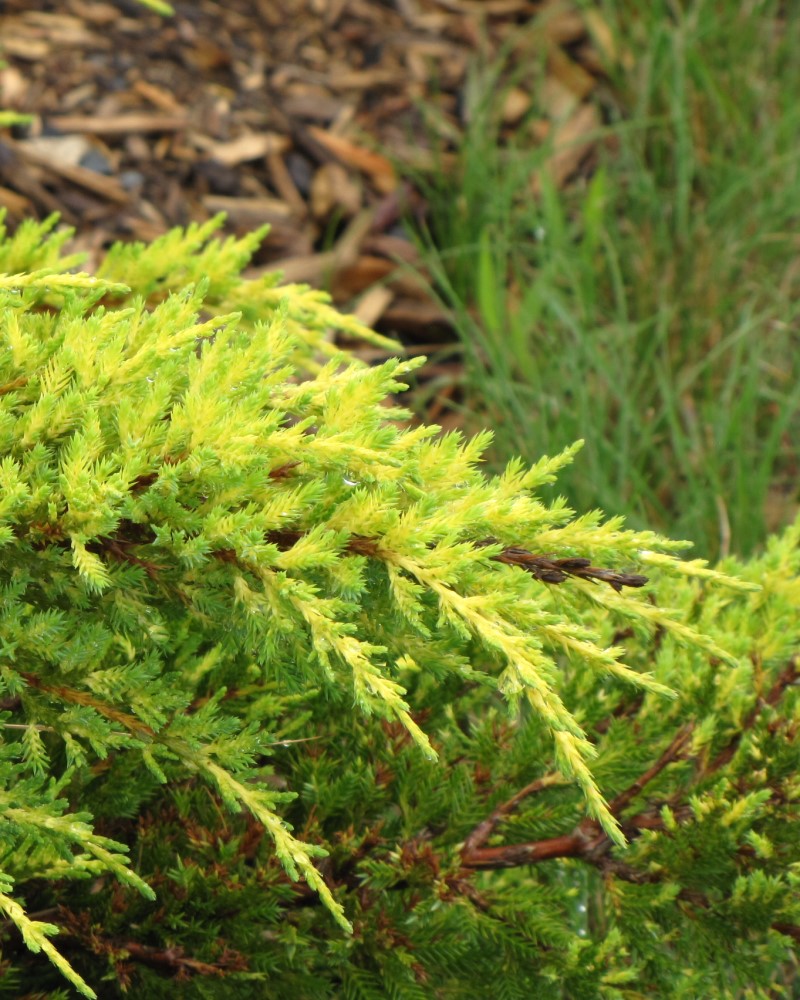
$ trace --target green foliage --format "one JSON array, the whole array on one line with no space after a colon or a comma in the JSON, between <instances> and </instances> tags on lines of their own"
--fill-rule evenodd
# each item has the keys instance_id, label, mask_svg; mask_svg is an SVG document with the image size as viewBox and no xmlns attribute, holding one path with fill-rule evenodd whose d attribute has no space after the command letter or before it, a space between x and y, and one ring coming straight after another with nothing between
<instances>
[{"instance_id":1,"label":"green foliage","mask_svg":"<svg viewBox=\"0 0 800 1000\"><path fill-rule=\"evenodd\" d=\"M595 505L629 515L632 525L656 528L695 541L703 555L751 553L798 509L795 442L800 430L800 371L795 341L800 284L795 263L796 207L800 198L800 161L797 157L800 19L775 0L728 6L699 1L633 5L616 0L584 4L612 38L594 47L606 57L607 84L597 89L598 131L586 136L600 161L589 177L556 186L544 165L551 151L537 130L549 109L543 84L549 7L513 39L513 69L500 65L477 68L466 133L450 167L421 178L431 211L431 236L417 233L438 293L453 313L467 365L465 413L477 425L497 428L492 460L557 452L579 437L588 441L581 463L560 477L559 486L578 510ZM534 97L530 113L506 143L499 134L505 84L516 82Z\"/></svg>"},{"instance_id":2,"label":"green foliage","mask_svg":"<svg viewBox=\"0 0 800 1000\"><path fill-rule=\"evenodd\" d=\"M790 979L788 941L800 937L797 889L797 584L799 525L750 566L679 562L675 543L537 497L578 449L486 477L479 467L489 434L472 439L407 425L408 413L390 400L418 363L395 359L371 368L330 346L327 328L375 337L308 289L237 277L256 240L218 242L211 224L171 234L152 245L113 249L95 276L71 273L47 227L26 227L0 246L10 274L0 278L0 696L4 949L0 996L62 996L64 974L85 996L207 997L605 997L728 995Z\"/></svg>"}]
</instances>

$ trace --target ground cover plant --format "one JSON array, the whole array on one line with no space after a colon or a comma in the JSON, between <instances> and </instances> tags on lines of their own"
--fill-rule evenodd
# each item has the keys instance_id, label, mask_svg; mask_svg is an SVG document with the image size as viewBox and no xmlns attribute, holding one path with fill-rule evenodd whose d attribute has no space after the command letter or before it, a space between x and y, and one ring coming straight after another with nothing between
<instances>
[{"instance_id":1,"label":"ground cover plant","mask_svg":"<svg viewBox=\"0 0 800 1000\"><path fill-rule=\"evenodd\" d=\"M507 88L524 78L526 92L541 94L546 54L511 72L501 64L476 67L470 125L453 167L414 180L424 185L431 209L428 237L418 231L439 295L454 311L469 371L463 404L472 426L495 426L494 459L556 451L579 437L587 438L582 463L564 471L558 485L580 509L596 504L631 515L632 522L692 539L703 554L750 553L796 512L798 408L796 221L800 176L795 140L800 124L798 103L800 19L782 3L766 2L723 8L700 0L632 6L615 1L583 6L601 17L607 83L591 98L601 112L591 145L593 162L562 188L543 167L551 151L535 130L544 113L535 101L510 144L497 141Z\"/></svg>"},{"instance_id":2,"label":"ground cover plant","mask_svg":"<svg viewBox=\"0 0 800 1000\"><path fill-rule=\"evenodd\" d=\"M406 425L407 412L390 400L419 362L394 359L373 368L337 351L325 335L331 325L372 341L376 336L306 288L238 277L258 238L217 242L213 223L170 234L151 245L116 246L92 276L78 273L47 226L26 225L0 243L0 576L3 962L0 995L196 997L503 997L768 996L792 990L800 918L797 820L798 524L748 565L680 561L676 544L589 511L575 515L561 499L542 504L537 494L575 457L575 449L488 477L479 466L489 440Z\"/></svg>"}]
</instances>

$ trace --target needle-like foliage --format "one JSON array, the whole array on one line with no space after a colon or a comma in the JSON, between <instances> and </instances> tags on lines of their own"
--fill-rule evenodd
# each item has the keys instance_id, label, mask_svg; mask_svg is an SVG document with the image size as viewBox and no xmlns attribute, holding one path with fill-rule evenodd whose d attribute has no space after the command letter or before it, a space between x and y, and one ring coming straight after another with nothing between
<instances>
[{"instance_id":1,"label":"needle-like foliage","mask_svg":"<svg viewBox=\"0 0 800 1000\"><path fill-rule=\"evenodd\" d=\"M536 496L578 449L488 478L479 468L489 434L470 439L408 424L408 413L391 400L418 362L393 359L372 368L331 346L328 329L380 340L306 288L238 276L259 238L217 242L213 223L171 233L152 245L114 248L94 276L72 272L48 226L26 226L0 244L0 790L3 797L0 908L31 952L42 951L84 996L174 996L176 975L189 997L476 996L495 985L508 996L600 996L705 995L708 983L740 983L784 959L786 936L800 936L792 865L797 861L794 710L796 538L787 536L754 568L728 573L673 557L677 544ZM11 944L6 962L12 990L57 989L43 963ZM747 938L730 968L714 965L718 941Z\"/></svg>"}]
</instances>

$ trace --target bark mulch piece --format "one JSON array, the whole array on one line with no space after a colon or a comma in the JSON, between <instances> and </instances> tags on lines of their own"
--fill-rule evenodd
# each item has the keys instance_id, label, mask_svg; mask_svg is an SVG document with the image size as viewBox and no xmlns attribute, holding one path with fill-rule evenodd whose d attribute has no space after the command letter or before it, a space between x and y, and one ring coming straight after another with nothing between
<instances>
[{"instance_id":1,"label":"bark mulch piece","mask_svg":"<svg viewBox=\"0 0 800 1000\"><path fill-rule=\"evenodd\" d=\"M425 213L424 199L394 169L398 159L424 173L444 166L479 103L486 98L471 69L478 57L488 64L503 50L508 64L501 117L508 133L524 130L531 143L554 142L549 167L558 184L565 184L592 158L600 119L590 97L602 76L601 59L614 59L612 36L598 14L552 0L204 0L175 4L176 17L162 19L129 0L41 0L32 11L29 0L0 1L0 109L33 115L31 125L0 129L0 204L11 223L56 212L77 230L74 243L91 258L114 240L149 240L170 228L226 212L228 230L241 233L267 222L272 228L253 266L283 269L287 279L329 288L336 300L379 329L400 335L412 350L429 351L453 339L446 318L411 271L418 257L401 224L405 212Z\"/></svg>"}]
</instances>

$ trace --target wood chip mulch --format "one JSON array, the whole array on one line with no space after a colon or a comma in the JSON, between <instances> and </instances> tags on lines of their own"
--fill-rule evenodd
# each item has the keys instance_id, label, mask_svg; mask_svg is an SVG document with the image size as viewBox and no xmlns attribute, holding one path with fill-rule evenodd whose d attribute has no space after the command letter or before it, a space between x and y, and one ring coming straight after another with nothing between
<instances>
[{"instance_id":1,"label":"wood chip mulch","mask_svg":"<svg viewBox=\"0 0 800 1000\"><path fill-rule=\"evenodd\" d=\"M77 230L74 245L92 259L114 240L149 240L172 227L226 213L228 230L241 233L267 222L272 228L253 266L283 269L286 279L328 288L336 301L376 328L399 337L414 350L428 352L448 338L446 317L412 273L418 257L402 223L409 213L424 219L425 199L396 168L398 160L420 174L451 164L460 138L487 92L475 67L492 65L505 52L501 113L504 131L532 144L553 143L549 166L557 184L569 183L592 159L600 117L591 96L603 82L603 65L616 58L612 35L598 13L553 0L241 0L176 2L174 18L162 19L130 1L44 0L33 7L27 0L0 0L0 110L31 114L32 123L0 130L0 202L10 224L56 212Z\"/></svg>"}]
</instances>

